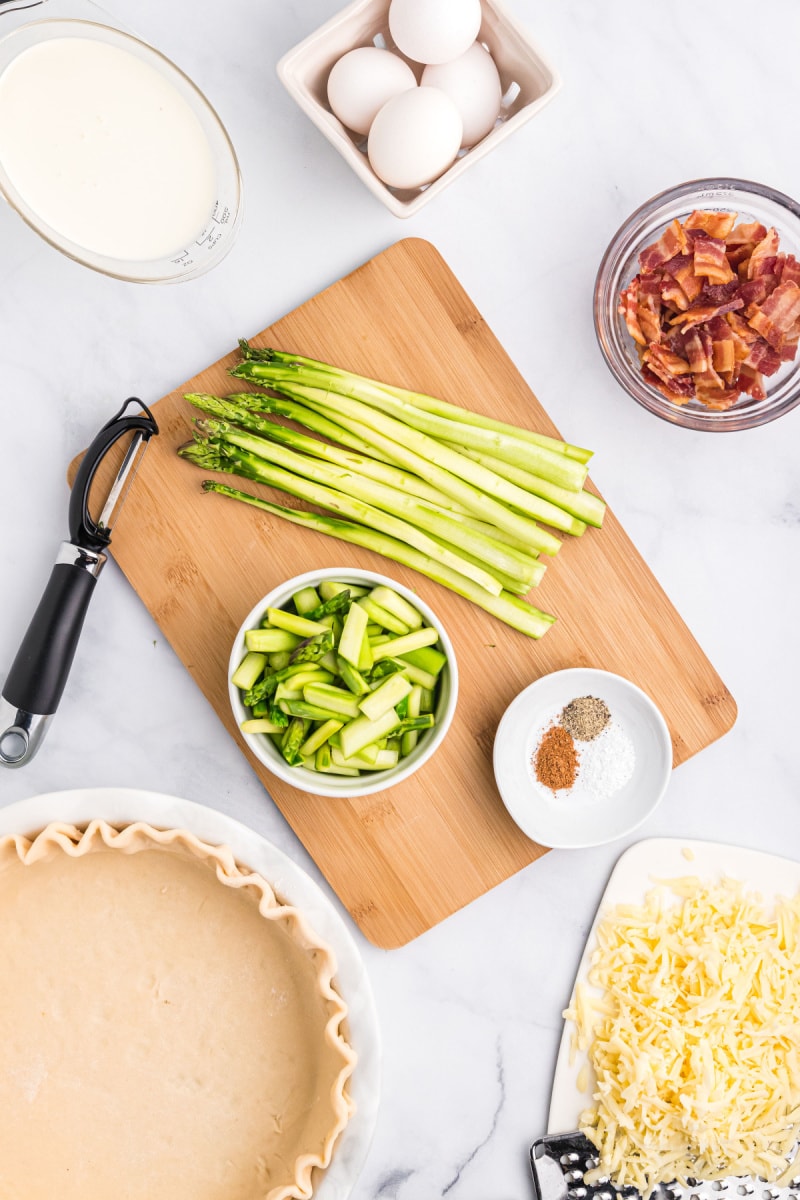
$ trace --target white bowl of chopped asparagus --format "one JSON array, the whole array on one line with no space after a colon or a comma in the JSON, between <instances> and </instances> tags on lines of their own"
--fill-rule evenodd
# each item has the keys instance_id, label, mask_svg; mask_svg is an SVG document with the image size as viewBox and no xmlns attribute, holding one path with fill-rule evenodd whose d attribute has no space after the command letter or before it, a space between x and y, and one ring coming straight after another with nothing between
<instances>
[{"instance_id":1,"label":"white bowl of chopped asparagus","mask_svg":"<svg viewBox=\"0 0 800 1200\"><path fill-rule=\"evenodd\" d=\"M383 790L409 777L428 761L445 738L455 712L458 690L458 674L452 643L434 612L412 590L378 573L345 567L306 572L287 581L259 600L242 623L231 650L228 675L231 706L242 736L255 757L280 779L304 791L322 796L357 797Z\"/></svg>"}]
</instances>

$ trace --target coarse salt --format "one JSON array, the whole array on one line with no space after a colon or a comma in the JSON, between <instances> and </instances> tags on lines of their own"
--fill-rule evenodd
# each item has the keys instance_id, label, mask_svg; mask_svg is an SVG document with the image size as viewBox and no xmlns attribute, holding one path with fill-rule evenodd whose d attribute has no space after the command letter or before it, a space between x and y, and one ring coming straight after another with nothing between
<instances>
[{"instance_id":1,"label":"coarse salt","mask_svg":"<svg viewBox=\"0 0 800 1200\"><path fill-rule=\"evenodd\" d=\"M591 753L581 756L580 779L586 789L598 799L606 799L618 791L630 781L635 767L635 752L633 743L623 727L612 720L591 745Z\"/></svg>"}]
</instances>

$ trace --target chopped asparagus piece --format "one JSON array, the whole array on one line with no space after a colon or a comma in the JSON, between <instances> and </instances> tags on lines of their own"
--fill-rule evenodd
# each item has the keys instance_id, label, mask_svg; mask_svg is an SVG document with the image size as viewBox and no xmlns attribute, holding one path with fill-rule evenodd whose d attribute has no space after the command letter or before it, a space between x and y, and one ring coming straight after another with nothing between
<instances>
[{"instance_id":1,"label":"chopped asparagus piece","mask_svg":"<svg viewBox=\"0 0 800 1200\"><path fill-rule=\"evenodd\" d=\"M407 652L402 655L402 660L420 668L430 674L437 676L445 665L447 660L443 652L433 646L429 646Z\"/></svg>"},{"instance_id":2,"label":"chopped asparagus piece","mask_svg":"<svg viewBox=\"0 0 800 1200\"><path fill-rule=\"evenodd\" d=\"M329 719L316 727L299 749L304 758L316 753L318 749L326 743L332 734L342 728L343 722L333 719Z\"/></svg>"},{"instance_id":3,"label":"chopped asparagus piece","mask_svg":"<svg viewBox=\"0 0 800 1200\"><path fill-rule=\"evenodd\" d=\"M385 749L376 750L373 756L367 752L373 748L368 746L364 751L348 759L344 757L341 751L335 748L331 750L332 761L335 765L343 767L354 767L370 770L386 770L396 766L399 760L399 752Z\"/></svg>"},{"instance_id":4,"label":"chopped asparagus piece","mask_svg":"<svg viewBox=\"0 0 800 1200\"><path fill-rule=\"evenodd\" d=\"M301 639L293 633L282 629L258 629L248 630L245 635L245 643L247 650L262 653L269 653L275 651L293 650L300 643Z\"/></svg>"},{"instance_id":5,"label":"chopped asparagus piece","mask_svg":"<svg viewBox=\"0 0 800 1200\"><path fill-rule=\"evenodd\" d=\"M282 741L281 751L286 762L293 766L301 764L300 746L305 739L307 725L304 719L297 717L289 723Z\"/></svg>"},{"instance_id":6,"label":"chopped asparagus piece","mask_svg":"<svg viewBox=\"0 0 800 1200\"><path fill-rule=\"evenodd\" d=\"M412 689L412 683L401 674L390 675L373 693L357 702L362 713L372 720L376 720L406 697Z\"/></svg>"},{"instance_id":7,"label":"chopped asparagus piece","mask_svg":"<svg viewBox=\"0 0 800 1200\"><path fill-rule=\"evenodd\" d=\"M335 710L323 708L303 700L284 700L280 702L280 706L290 717L300 717L310 721L325 721L338 719L338 715Z\"/></svg>"},{"instance_id":8,"label":"chopped asparagus piece","mask_svg":"<svg viewBox=\"0 0 800 1200\"><path fill-rule=\"evenodd\" d=\"M364 608L357 604L352 604L345 619L338 647L338 654L357 669L362 669L360 665L361 649L365 637L368 620L368 615Z\"/></svg>"},{"instance_id":9,"label":"chopped asparagus piece","mask_svg":"<svg viewBox=\"0 0 800 1200\"><path fill-rule=\"evenodd\" d=\"M282 732L281 727L266 718L244 720L240 725L240 729L245 733L260 733L265 734Z\"/></svg>"},{"instance_id":10,"label":"chopped asparagus piece","mask_svg":"<svg viewBox=\"0 0 800 1200\"><path fill-rule=\"evenodd\" d=\"M407 635L390 640L378 646L373 646L373 657L375 661L388 657L395 657L412 650L435 643L439 639L438 631L431 627L427 627L415 631Z\"/></svg>"},{"instance_id":11,"label":"chopped asparagus piece","mask_svg":"<svg viewBox=\"0 0 800 1200\"><path fill-rule=\"evenodd\" d=\"M437 676L405 660L405 658L401 658L396 661L403 665L403 674L413 683L421 686L433 691L437 683Z\"/></svg>"},{"instance_id":12,"label":"chopped asparagus piece","mask_svg":"<svg viewBox=\"0 0 800 1200\"><path fill-rule=\"evenodd\" d=\"M250 651L245 656L233 676L231 682L241 690L250 690L263 672L267 664L267 654Z\"/></svg>"},{"instance_id":13,"label":"chopped asparagus piece","mask_svg":"<svg viewBox=\"0 0 800 1200\"><path fill-rule=\"evenodd\" d=\"M350 589L346 588L336 593L330 598L304 614L309 620L320 620L324 617L335 614L342 614L346 612L352 601Z\"/></svg>"},{"instance_id":14,"label":"chopped asparagus piece","mask_svg":"<svg viewBox=\"0 0 800 1200\"><path fill-rule=\"evenodd\" d=\"M304 699L310 704L329 709L334 714L338 713L349 719L357 717L360 711L358 699L348 690L324 683L311 683L304 690Z\"/></svg>"},{"instance_id":15,"label":"chopped asparagus piece","mask_svg":"<svg viewBox=\"0 0 800 1200\"><path fill-rule=\"evenodd\" d=\"M371 621L384 629L389 630L399 635L410 633L410 627L388 610L384 609L373 600L370 595L359 599L355 602L365 609Z\"/></svg>"},{"instance_id":16,"label":"chopped asparagus piece","mask_svg":"<svg viewBox=\"0 0 800 1200\"><path fill-rule=\"evenodd\" d=\"M391 613L410 630L420 628L423 624L423 617L412 605L396 592L383 585L378 585L370 592L370 599L383 610Z\"/></svg>"},{"instance_id":17,"label":"chopped asparagus piece","mask_svg":"<svg viewBox=\"0 0 800 1200\"><path fill-rule=\"evenodd\" d=\"M303 638L313 637L326 632L327 626L323 625L318 622L281 609L269 608L266 613L270 625L274 628L286 630Z\"/></svg>"},{"instance_id":18,"label":"chopped asparagus piece","mask_svg":"<svg viewBox=\"0 0 800 1200\"><path fill-rule=\"evenodd\" d=\"M348 758L356 754L365 747L387 735L400 725L400 719L393 709L385 713L375 722L363 715L350 722L342 728L339 734L343 754Z\"/></svg>"},{"instance_id":19,"label":"chopped asparagus piece","mask_svg":"<svg viewBox=\"0 0 800 1200\"><path fill-rule=\"evenodd\" d=\"M301 589L293 595L292 599L296 612L301 616L305 616L313 620L317 618L310 614L320 606L320 597L317 591L314 587L308 586Z\"/></svg>"},{"instance_id":20,"label":"chopped asparagus piece","mask_svg":"<svg viewBox=\"0 0 800 1200\"><path fill-rule=\"evenodd\" d=\"M337 664L338 672L345 686L355 695L359 696L367 694L370 690L370 685L358 671L339 654L337 657Z\"/></svg>"},{"instance_id":21,"label":"chopped asparagus piece","mask_svg":"<svg viewBox=\"0 0 800 1200\"><path fill-rule=\"evenodd\" d=\"M319 634L300 642L290 653L290 663L294 665L304 662L319 661L334 647L334 636L331 630L325 629L324 633Z\"/></svg>"}]
</instances>

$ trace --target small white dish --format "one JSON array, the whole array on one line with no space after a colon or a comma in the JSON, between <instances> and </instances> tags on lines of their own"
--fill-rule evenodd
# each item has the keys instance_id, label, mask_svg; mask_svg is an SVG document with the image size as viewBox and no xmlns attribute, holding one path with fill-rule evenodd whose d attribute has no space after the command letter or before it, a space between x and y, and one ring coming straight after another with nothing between
<instances>
[{"instance_id":1,"label":"small white dish","mask_svg":"<svg viewBox=\"0 0 800 1200\"><path fill-rule=\"evenodd\" d=\"M361 773L359 777L325 774L287 763L269 736L261 733L240 733L248 748L261 763L283 781L307 793L323 796L348 798L365 796L388 788L412 775L428 761L444 740L454 716L458 692L458 675L454 650L447 632L433 611L417 594L395 580L371 571L345 567L314 570L297 576L279 585L256 604L242 623L233 644L228 667L228 689L231 706L238 727L251 714L242 701L242 693L230 680L246 653L245 636L247 630L258 628L268 607L283 608L295 593L305 587L315 587L325 579L371 588L380 585L389 587L403 597L421 613L426 624L436 629L439 635L437 646L446 656L447 662L441 671L435 725L421 736L416 747L392 769Z\"/></svg>"},{"instance_id":2,"label":"small white dish","mask_svg":"<svg viewBox=\"0 0 800 1200\"><path fill-rule=\"evenodd\" d=\"M452 165L432 183L416 189L398 190L387 187L373 172L365 152L366 138L345 128L333 114L327 101L327 79L333 65L348 51L358 47L376 45L398 53L388 29L389 0L355 0L282 57L277 66L278 75L288 92L378 199L397 217L404 218L413 214L543 108L562 86L558 73L524 29L518 26L498 0L482 0L483 17L477 40L492 54L499 72L503 93L500 115L494 129L472 148L461 152ZM407 60L419 80L424 66Z\"/></svg>"},{"instance_id":3,"label":"small white dish","mask_svg":"<svg viewBox=\"0 0 800 1200\"><path fill-rule=\"evenodd\" d=\"M523 833L541 845L553 848L584 848L616 841L642 824L656 808L668 786L673 760L671 737L662 714L647 694L623 677L598 669L572 668L547 674L520 692L506 710L496 732L493 757L495 779L507 811ZM574 698L593 695L605 701L615 722L623 728L633 744L635 759L632 775L626 784L607 797L590 796L576 788L573 794L549 792L536 780L532 763L544 723L552 719ZM577 749L594 744L576 742Z\"/></svg>"}]
</instances>

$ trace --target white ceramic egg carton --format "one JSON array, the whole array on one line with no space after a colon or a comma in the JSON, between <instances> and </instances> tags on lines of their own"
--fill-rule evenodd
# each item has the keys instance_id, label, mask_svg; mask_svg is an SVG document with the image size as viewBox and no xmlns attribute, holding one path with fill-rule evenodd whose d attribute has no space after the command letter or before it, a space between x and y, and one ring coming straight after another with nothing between
<instances>
[{"instance_id":1,"label":"white ceramic egg carton","mask_svg":"<svg viewBox=\"0 0 800 1200\"><path fill-rule=\"evenodd\" d=\"M361 46L378 45L399 53L390 36L388 25L389 0L356 0L283 56L277 65L278 75L289 93L379 200L397 217L408 218L542 109L562 86L560 76L525 30L519 27L497 0L482 0L482 23L477 40L491 53L499 72L503 91L501 112L493 130L473 147L461 151L453 164L433 182L421 188L405 191L390 188L374 174L366 154L366 139L346 129L331 111L327 101L327 78L335 62L348 51ZM423 68L421 64L409 62L418 80Z\"/></svg>"}]
</instances>

